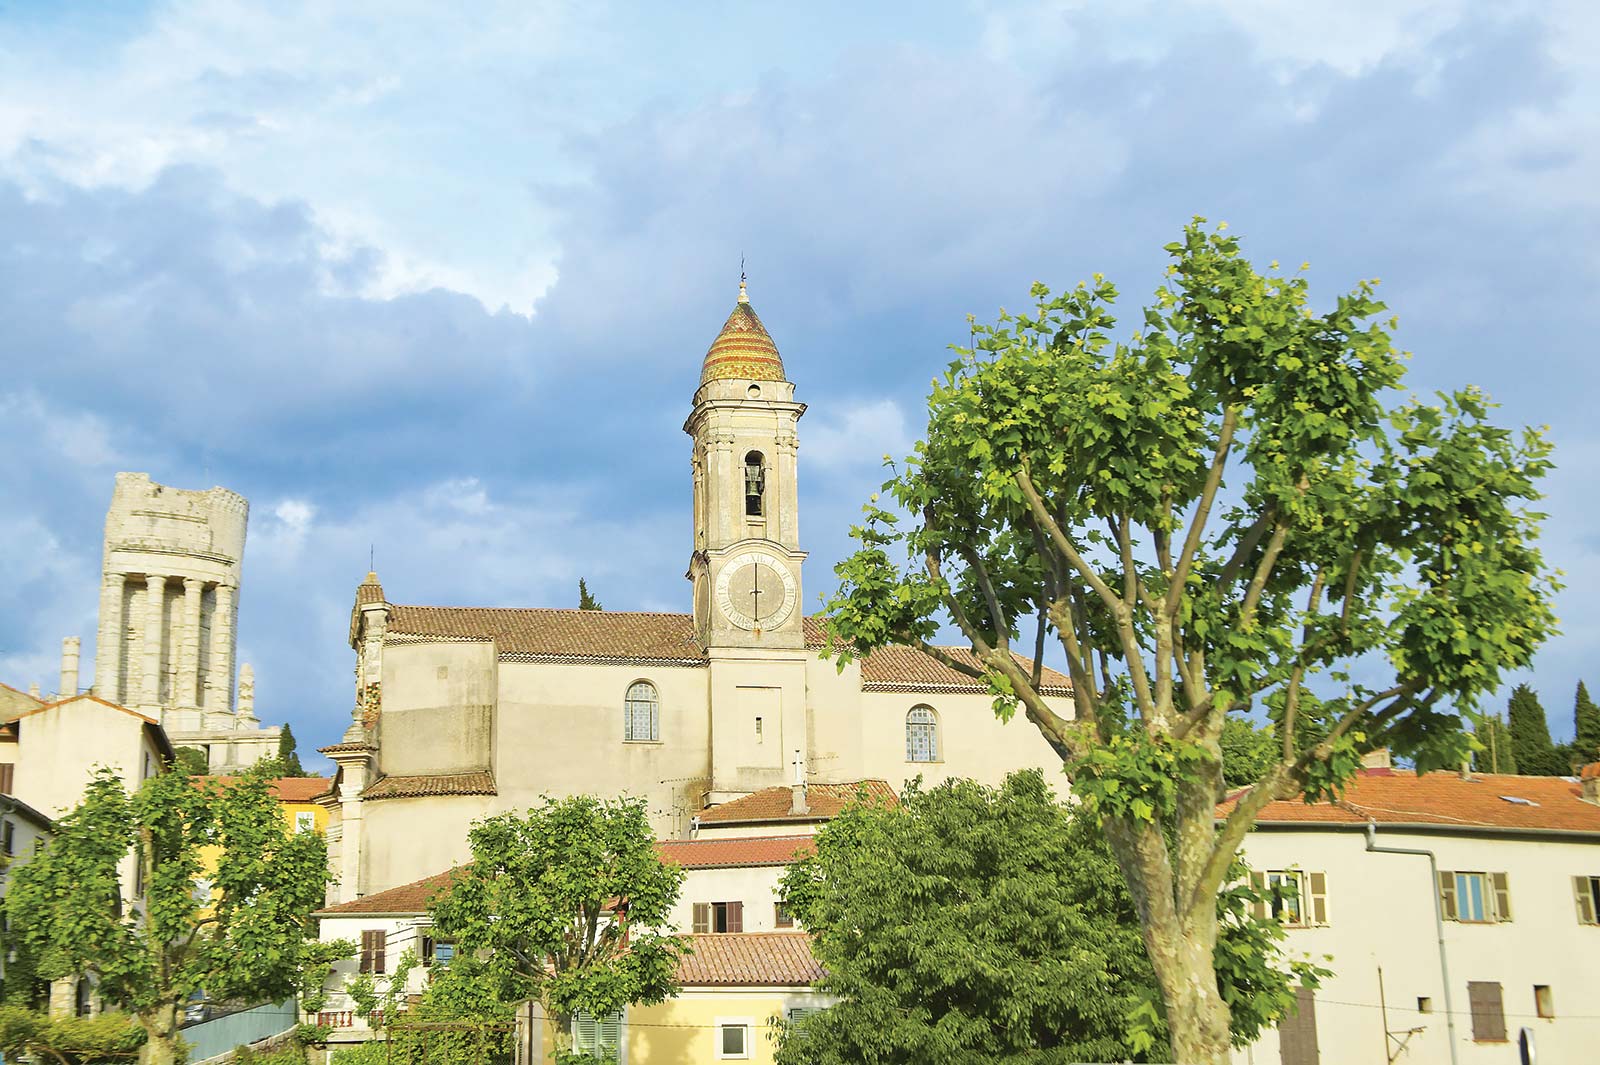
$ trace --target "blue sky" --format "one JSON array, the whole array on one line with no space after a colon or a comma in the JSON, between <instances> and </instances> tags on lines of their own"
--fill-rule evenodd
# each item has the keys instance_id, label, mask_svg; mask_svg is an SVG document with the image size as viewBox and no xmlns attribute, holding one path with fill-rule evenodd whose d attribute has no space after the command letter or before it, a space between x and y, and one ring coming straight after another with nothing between
<instances>
[{"instance_id":1,"label":"blue sky","mask_svg":"<svg viewBox=\"0 0 1600 1065\"><path fill-rule=\"evenodd\" d=\"M158 4L106 16L60 5L0 4L0 490L0 679L52 688L62 635L93 639L101 525L116 470L142 470L182 488L223 483L254 504L241 609L240 656L255 663L261 716L291 722L305 749L337 738L351 704L348 606L372 548L392 600L423 603L573 606L580 574L610 608L687 610L688 444L681 431L703 352L731 306L742 253L756 301L807 404L801 454L807 602L824 591L884 452L904 452L918 433L922 395L972 314L1020 302L1033 279L1064 287L1098 269L1118 281L1130 310L1160 277L1162 245L1195 213L1228 221L1259 261L1309 262L1318 299L1380 276L1421 390L1478 382L1502 403L1505 422L1550 425L1559 469L1548 482L1546 554L1567 572L1562 635L1530 671L1558 733L1570 732L1571 689L1581 675L1600 683L1600 544L1590 483L1600 455L1595 405L1600 307L1600 17L1590 4L1367 1L1320 5L1252 0L919 5L914 20L886 5L742 5L482 4L449 16L426 4Z\"/></svg>"}]
</instances>

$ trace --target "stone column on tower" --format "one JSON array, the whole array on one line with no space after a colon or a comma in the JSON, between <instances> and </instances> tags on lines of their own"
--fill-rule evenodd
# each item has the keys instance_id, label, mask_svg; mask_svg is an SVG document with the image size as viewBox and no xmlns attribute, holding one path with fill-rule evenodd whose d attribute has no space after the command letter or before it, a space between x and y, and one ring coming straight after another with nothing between
<instances>
[{"instance_id":1,"label":"stone column on tower","mask_svg":"<svg viewBox=\"0 0 1600 1065\"><path fill-rule=\"evenodd\" d=\"M184 591L181 613L181 631L176 641L177 649L177 680L172 702L174 706L189 709L198 709L200 704L199 669L201 612L204 582L195 577L185 577L182 582Z\"/></svg>"},{"instance_id":2,"label":"stone column on tower","mask_svg":"<svg viewBox=\"0 0 1600 1065\"><path fill-rule=\"evenodd\" d=\"M165 617L165 593L166 577L162 575L147 575L143 639L142 680L140 696L142 706L161 706L161 693L160 688L162 648Z\"/></svg>"},{"instance_id":3,"label":"stone column on tower","mask_svg":"<svg viewBox=\"0 0 1600 1065\"><path fill-rule=\"evenodd\" d=\"M124 606L127 575L109 571L103 575L96 641L94 695L117 704L127 701L121 683L125 640Z\"/></svg>"},{"instance_id":4,"label":"stone column on tower","mask_svg":"<svg viewBox=\"0 0 1600 1065\"><path fill-rule=\"evenodd\" d=\"M790 429L778 431L775 444L778 479L778 514L779 520L776 538L784 544L799 544L798 522L797 461L798 434Z\"/></svg>"},{"instance_id":5,"label":"stone column on tower","mask_svg":"<svg viewBox=\"0 0 1600 1065\"><path fill-rule=\"evenodd\" d=\"M226 714L232 712L233 678L233 627L236 611L234 586L219 583L215 588L213 611L211 622L211 644L206 682L205 704L209 713Z\"/></svg>"}]
</instances>

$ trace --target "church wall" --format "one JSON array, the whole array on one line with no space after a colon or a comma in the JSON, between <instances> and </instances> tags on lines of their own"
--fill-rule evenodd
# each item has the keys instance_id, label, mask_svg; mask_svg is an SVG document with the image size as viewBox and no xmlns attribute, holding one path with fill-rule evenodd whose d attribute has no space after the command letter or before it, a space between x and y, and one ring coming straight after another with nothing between
<instances>
[{"instance_id":1,"label":"church wall","mask_svg":"<svg viewBox=\"0 0 1600 1065\"><path fill-rule=\"evenodd\" d=\"M756 651L716 651L710 667L711 679L712 731L715 742L712 791L720 798L793 782L796 751L804 758L807 728L805 659L794 655L762 656Z\"/></svg>"},{"instance_id":2,"label":"church wall","mask_svg":"<svg viewBox=\"0 0 1600 1065\"><path fill-rule=\"evenodd\" d=\"M812 656L806 663L807 726L809 761L807 768L808 780L820 782L850 782L872 775L865 771L863 760L863 723L861 714L860 663L852 660L841 673L836 662Z\"/></svg>"},{"instance_id":3,"label":"church wall","mask_svg":"<svg viewBox=\"0 0 1600 1065\"><path fill-rule=\"evenodd\" d=\"M566 662L502 662L499 666L499 698L495 732L495 770L501 809L524 809L539 802L541 795L594 794L604 796L627 794L647 797L654 831L664 839L684 836L709 784L711 741L708 705L708 670L700 667ZM630 684L646 679L658 690L659 742L624 742L624 699Z\"/></svg>"},{"instance_id":4,"label":"church wall","mask_svg":"<svg viewBox=\"0 0 1600 1065\"><path fill-rule=\"evenodd\" d=\"M383 659L383 709L380 726L382 771L390 776L449 773L488 768L493 764L493 723L498 667L492 642L388 644Z\"/></svg>"},{"instance_id":5,"label":"church wall","mask_svg":"<svg viewBox=\"0 0 1600 1065\"><path fill-rule=\"evenodd\" d=\"M861 693L865 776L886 779L897 791L920 773L928 787L951 777L971 778L987 785L997 785L1013 770L1041 767L1047 780L1066 790L1059 758L1020 711L1008 722L1001 722L994 714L990 697L979 693L865 692ZM925 705L934 709L939 725L938 762L910 762L906 756L906 716L912 708ZM1060 714L1071 717L1070 700L1052 698L1047 700Z\"/></svg>"},{"instance_id":6,"label":"church wall","mask_svg":"<svg viewBox=\"0 0 1600 1065\"><path fill-rule=\"evenodd\" d=\"M388 799L362 803L363 832L361 894L371 894L432 876L470 860L468 833L473 821L504 809L503 796L438 796L421 798Z\"/></svg>"}]
</instances>

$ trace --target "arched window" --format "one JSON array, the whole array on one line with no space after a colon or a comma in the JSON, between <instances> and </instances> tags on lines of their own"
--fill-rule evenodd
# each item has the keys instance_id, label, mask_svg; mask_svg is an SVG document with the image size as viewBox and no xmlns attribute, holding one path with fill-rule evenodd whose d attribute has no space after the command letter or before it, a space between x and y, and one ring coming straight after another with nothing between
<instances>
[{"instance_id":1,"label":"arched window","mask_svg":"<svg viewBox=\"0 0 1600 1065\"><path fill-rule=\"evenodd\" d=\"M750 451L745 457L745 503L747 516L760 517L764 515L764 459L759 451Z\"/></svg>"},{"instance_id":2,"label":"arched window","mask_svg":"<svg viewBox=\"0 0 1600 1065\"><path fill-rule=\"evenodd\" d=\"M938 722L933 710L926 706L916 706L908 712L906 720L906 756L908 762L935 762L939 760Z\"/></svg>"},{"instance_id":3,"label":"arched window","mask_svg":"<svg viewBox=\"0 0 1600 1065\"><path fill-rule=\"evenodd\" d=\"M633 742L644 741L654 742L659 740L659 704L656 688L649 681L637 681L628 688L625 701L625 741Z\"/></svg>"}]
</instances>

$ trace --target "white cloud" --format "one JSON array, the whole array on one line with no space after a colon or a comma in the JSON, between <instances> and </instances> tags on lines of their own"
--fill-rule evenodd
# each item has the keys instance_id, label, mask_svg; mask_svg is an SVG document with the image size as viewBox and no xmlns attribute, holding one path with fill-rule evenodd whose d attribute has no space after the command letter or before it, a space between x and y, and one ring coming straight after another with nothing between
<instances>
[{"instance_id":1,"label":"white cloud","mask_svg":"<svg viewBox=\"0 0 1600 1065\"><path fill-rule=\"evenodd\" d=\"M876 400L848 400L802 424L802 454L808 468L828 473L842 469L880 469L886 455L898 462L904 458L912 446L912 440L903 411L894 399L883 398Z\"/></svg>"}]
</instances>

